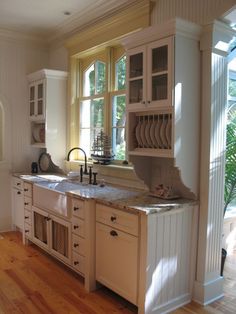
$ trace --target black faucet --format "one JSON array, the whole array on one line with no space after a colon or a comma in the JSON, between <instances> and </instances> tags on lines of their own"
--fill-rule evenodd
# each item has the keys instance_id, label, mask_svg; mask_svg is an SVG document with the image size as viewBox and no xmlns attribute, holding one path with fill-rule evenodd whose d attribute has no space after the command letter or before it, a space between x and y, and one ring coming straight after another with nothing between
<instances>
[{"instance_id":1,"label":"black faucet","mask_svg":"<svg viewBox=\"0 0 236 314\"><path fill-rule=\"evenodd\" d=\"M79 150L83 152L84 154L84 162L85 160L84 169L84 174L88 174L87 165L87 157L85 152L82 148L78 147L75 147L71 149L68 153L67 157L67 161L71 160L70 159L70 156L71 152L75 150Z\"/></svg>"}]
</instances>

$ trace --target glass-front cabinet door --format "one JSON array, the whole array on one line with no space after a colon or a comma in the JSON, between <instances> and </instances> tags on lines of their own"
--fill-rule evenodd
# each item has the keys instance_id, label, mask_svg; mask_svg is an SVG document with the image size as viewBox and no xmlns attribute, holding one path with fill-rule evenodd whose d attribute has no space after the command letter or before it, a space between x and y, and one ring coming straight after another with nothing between
<instances>
[{"instance_id":1,"label":"glass-front cabinet door","mask_svg":"<svg viewBox=\"0 0 236 314\"><path fill-rule=\"evenodd\" d=\"M136 48L129 51L127 55L127 82L128 86L127 97L127 105L131 108L141 107L145 104L146 96L145 89L146 69L145 65L146 61L146 46L140 48Z\"/></svg>"},{"instance_id":2,"label":"glass-front cabinet door","mask_svg":"<svg viewBox=\"0 0 236 314\"><path fill-rule=\"evenodd\" d=\"M50 231L49 230L50 224L49 226L50 219L49 214L42 210L35 207L32 207L33 228L33 232L32 236L34 241L35 242L44 249L49 250L50 245L49 240L50 242L49 235Z\"/></svg>"},{"instance_id":3,"label":"glass-front cabinet door","mask_svg":"<svg viewBox=\"0 0 236 314\"><path fill-rule=\"evenodd\" d=\"M173 47L172 43L174 38L170 37L152 43L148 45L148 68L147 91L147 101L149 106L156 107L171 106L171 94L172 64L172 55Z\"/></svg>"},{"instance_id":4,"label":"glass-front cabinet door","mask_svg":"<svg viewBox=\"0 0 236 314\"><path fill-rule=\"evenodd\" d=\"M50 215L51 220L50 221L51 228L50 229L50 236L51 250L52 254L53 254L65 262L70 264L71 260L71 237L70 239L71 231L71 223L54 216Z\"/></svg>"},{"instance_id":5,"label":"glass-front cabinet door","mask_svg":"<svg viewBox=\"0 0 236 314\"><path fill-rule=\"evenodd\" d=\"M39 80L35 82L34 82L29 85L29 98L30 112L30 116L31 120L41 120L45 118L45 108L44 110L45 104L45 81L43 80Z\"/></svg>"}]
</instances>

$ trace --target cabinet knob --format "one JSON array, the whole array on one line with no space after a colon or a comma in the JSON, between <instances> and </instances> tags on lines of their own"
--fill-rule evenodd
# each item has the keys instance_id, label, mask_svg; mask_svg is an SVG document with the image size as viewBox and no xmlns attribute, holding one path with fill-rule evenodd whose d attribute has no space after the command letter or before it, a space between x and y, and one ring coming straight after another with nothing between
<instances>
[{"instance_id":1,"label":"cabinet knob","mask_svg":"<svg viewBox=\"0 0 236 314\"><path fill-rule=\"evenodd\" d=\"M43 218L47 221L50 221L52 219L49 217L45 217Z\"/></svg>"},{"instance_id":2,"label":"cabinet knob","mask_svg":"<svg viewBox=\"0 0 236 314\"><path fill-rule=\"evenodd\" d=\"M16 193L19 195L22 193L19 191Z\"/></svg>"},{"instance_id":3,"label":"cabinet knob","mask_svg":"<svg viewBox=\"0 0 236 314\"><path fill-rule=\"evenodd\" d=\"M110 231L110 235L113 236L118 236L118 234L115 230L111 230L113 231Z\"/></svg>"},{"instance_id":4,"label":"cabinet knob","mask_svg":"<svg viewBox=\"0 0 236 314\"><path fill-rule=\"evenodd\" d=\"M149 104L152 102L149 100L146 102Z\"/></svg>"},{"instance_id":5,"label":"cabinet knob","mask_svg":"<svg viewBox=\"0 0 236 314\"><path fill-rule=\"evenodd\" d=\"M25 230L25 233L29 233L29 230Z\"/></svg>"},{"instance_id":6,"label":"cabinet knob","mask_svg":"<svg viewBox=\"0 0 236 314\"><path fill-rule=\"evenodd\" d=\"M23 218L28 219L29 219L29 216L26 216Z\"/></svg>"},{"instance_id":7,"label":"cabinet knob","mask_svg":"<svg viewBox=\"0 0 236 314\"><path fill-rule=\"evenodd\" d=\"M24 205L29 205L29 203L27 202L25 202Z\"/></svg>"},{"instance_id":8,"label":"cabinet knob","mask_svg":"<svg viewBox=\"0 0 236 314\"><path fill-rule=\"evenodd\" d=\"M79 261L74 261L74 265L78 265L79 263Z\"/></svg>"},{"instance_id":9,"label":"cabinet knob","mask_svg":"<svg viewBox=\"0 0 236 314\"><path fill-rule=\"evenodd\" d=\"M111 216L110 219L112 222L116 221L116 217L115 216Z\"/></svg>"},{"instance_id":10,"label":"cabinet knob","mask_svg":"<svg viewBox=\"0 0 236 314\"><path fill-rule=\"evenodd\" d=\"M143 101L142 99L141 104L143 104L144 106L145 102L144 99Z\"/></svg>"},{"instance_id":11,"label":"cabinet knob","mask_svg":"<svg viewBox=\"0 0 236 314\"><path fill-rule=\"evenodd\" d=\"M75 211L79 210L79 207L74 206L73 210Z\"/></svg>"},{"instance_id":12,"label":"cabinet knob","mask_svg":"<svg viewBox=\"0 0 236 314\"><path fill-rule=\"evenodd\" d=\"M27 189L26 187L24 190L25 192L29 190Z\"/></svg>"},{"instance_id":13,"label":"cabinet knob","mask_svg":"<svg viewBox=\"0 0 236 314\"><path fill-rule=\"evenodd\" d=\"M74 243L74 246L75 248L79 246L79 244L78 243Z\"/></svg>"},{"instance_id":14,"label":"cabinet knob","mask_svg":"<svg viewBox=\"0 0 236 314\"><path fill-rule=\"evenodd\" d=\"M73 229L74 227L74 230L79 228L79 226L78 225L74 225Z\"/></svg>"},{"instance_id":15,"label":"cabinet knob","mask_svg":"<svg viewBox=\"0 0 236 314\"><path fill-rule=\"evenodd\" d=\"M20 186L22 184L18 182L17 185L18 186Z\"/></svg>"}]
</instances>

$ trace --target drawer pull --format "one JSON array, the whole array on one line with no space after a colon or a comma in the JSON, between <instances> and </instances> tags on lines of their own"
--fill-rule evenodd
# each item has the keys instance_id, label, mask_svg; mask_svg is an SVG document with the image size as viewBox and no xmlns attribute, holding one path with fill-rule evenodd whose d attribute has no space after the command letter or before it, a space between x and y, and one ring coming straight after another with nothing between
<instances>
[{"instance_id":1,"label":"drawer pull","mask_svg":"<svg viewBox=\"0 0 236 314\"><path fill-rule=\"evenodd\" d=\"M80 245L78 243L74 243L74 248L78 247Z\"/></svg>"},{"instance_id":2,"label":"drawer pull","mask_svg":"<svg viewBox=\"0 0 236 314\"><path fill-rule=\"evenodd\" d=\"M49 221L52 219L49 217L44 217L44 220Z\"/></svg>"},{"instance_id":3,"label":"drawer pull","mask_svg":"<svg viewBox=\"0 0 236 314\"><path fill-rule=\"evenodd\" d=\"M28 219L29 219L29 216L26 216L23 218Z\"/></svg>"},{"instance_id":4,"label":"drawer pull","mask_svg":"<svg viewBox=\"0 0 236 314\"><path fill-rule=\"evenodd\" d=\"M29 230L25 230L25 233L29 233Z\"/></svg>"},{"instance_id":5,"label":"drawer pull","mask_svg":"<svg viewBox=\"0 0 236 314\"><path fill-rule=\"evenodd\" d=\"M118 234L115 230L111 230L113 231L110 231L110 235L113 236L118 236Z\"/></svg>"},{"instance_id":6,"label":"drawer pull","mask_svg":"<svg viewBox=\"0 0 236 314\"><path fill-rule=\"evenodd\" d=\"M19 195L22 193L19 191L16 193Z\"/></svg>"},{"instance_id":7,"label":"drawer pull","mask_svg":"<svg viewBox=\"0 0 236 314\"><path fill-rule=\"evenodd\" d=\"M17 186L20 186L21 184L22 183L17 183Z\"/></svg>"},{"instance_id":8,"label":"drawer pull","mask_svg":"<svg viewBox=\"0 0 236 314\"><path fill-rule=\"evenodd\" d=\"M116 221L116 217L115 216L111 216L110 219L112 222Z\"/></svg>"},{"instance_id":9,"label":"drawer pull","mask_svg":"<svg viewBox=\"0 0 236 314\"><path fill-rule=\"evenodd\" d=\"M79 263L79 261L74 261L74 265L78 265Z\"/></svg>"},{"instance_id":10,"label":"drawer pull","mask_svg":"<svg viewBox=\"0 0 236 314\"><path fill-rule=\"evenodd\" d=\"M73 229L74 227L74 230L79 228L79 226L78 225L74 225Z\"/></svg>"},{"instance_id":11,"label":"drawer pull","mask_svg":"<svg viewBox=\"0 0 236 314\"><path fill-rule=\"evenodd\" d=\"M25 206L30 204L27 202L24 203Z\"/></svg>"},{"instance_id":12,"label":"drawer pull","mask_svg":"<svg viewBox=\"0 0 236 314\"><path fill-rule=\"evenodd\" d=\"M79 207L74 206L73 210L75 211L79 210Z\"/></svg>"},{"instance_id":13,"label":"drawer pull","mask_svg":"<svg viewBox=\"0 0 236 314\"><path fill-rule=\"evenodd\" d=\"M26 188L23 190L26 192L29 190Z\"/></svg>"}]
</instances>

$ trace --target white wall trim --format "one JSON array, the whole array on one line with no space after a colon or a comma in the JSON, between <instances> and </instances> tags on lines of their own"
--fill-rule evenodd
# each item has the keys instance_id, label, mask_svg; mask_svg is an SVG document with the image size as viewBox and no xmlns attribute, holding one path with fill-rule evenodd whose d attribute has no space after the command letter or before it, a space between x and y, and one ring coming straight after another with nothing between
<instances>
[{"instance_id":1,"label":"white wall trim","mask_svg":"<svg viewBox=\"0 0 236 314\"><path fill-rule=\"evenodd\" d=\"M196 281L194 283L194 296L193 300L198 303L204 306L213 302L224 296L223 292L222 294L223 288L223 277L222 277L217 278L217 279L203 284L203 283Z\"/></svg>"}]
</instances>

